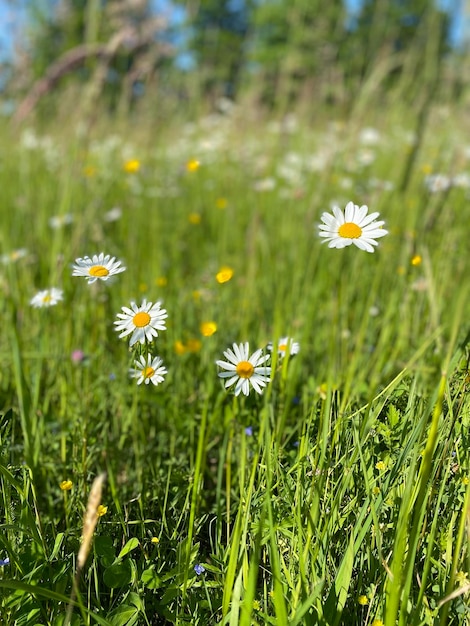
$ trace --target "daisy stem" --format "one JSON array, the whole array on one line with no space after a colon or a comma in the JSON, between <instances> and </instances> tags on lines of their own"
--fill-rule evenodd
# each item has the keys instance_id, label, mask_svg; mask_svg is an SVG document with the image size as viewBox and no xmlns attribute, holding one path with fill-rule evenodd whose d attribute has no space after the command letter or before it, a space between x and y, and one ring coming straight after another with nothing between
<instances>
[{"instance_id":1,"label":"daisy stem","mask_svg":"<svg viewBox=\"0 0 470 626\"><path fill-rule=\"evenodd\" d=\"M233 442L233 420L232 420L230 428L228 441L227 445L226 462L226 540L228 545L230 539L231 528L230 521L230 515L231 493L231 462ZM234 397L234 403L236 400Z\"/></svg>"}]
</instances>

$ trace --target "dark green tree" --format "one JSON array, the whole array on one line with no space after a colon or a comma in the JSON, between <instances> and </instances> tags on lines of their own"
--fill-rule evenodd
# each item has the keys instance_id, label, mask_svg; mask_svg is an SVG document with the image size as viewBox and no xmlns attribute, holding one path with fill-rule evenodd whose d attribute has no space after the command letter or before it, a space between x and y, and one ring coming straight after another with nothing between
<instances>
[{"instance_id":1,"label":"dark green tree","mask_svg":"<svg viewBox=\"0 0 470 626\"><path fill-rule=\"evenodd\" d=\"M411 81L421 78L433 68L438 69L445 55L449 50L449 35L450 21L448 13L439 8L436 3L429 0L364 0L363 4L351 37L351 49L344 51L351 73L364 79L380 61L390 60L390 69L388 73L388 84L392 84L406 71Z\"/></svg>"},{"instance_id":2,"label":"dark green tree","mask_svg":"<svg viewBox=\"0 0 470 626\"><path fill-rule=\"evenodd\" d=\"M262 77L262 99L271 105L282 98L289 108L302 95L309 97L328 96L331 87L334 87L334 76L337 66L340 48L345 35L346 10L343 0L259 0L254 11L251 58Z\"/></svg>"},{"instance_id":3,"label":"dark green tree","mask_svg":"<svg viewBox=\"0 0 470 626\"><path fill-rule=\"evenodd\" d=\"M250 28L253 5L253 0L200 0L196 2L175 2L186 6L188 17L187 26L188 38L187 47L194 60L199 78L202 95L212 100L220 96L234 97L238 91L242 73L246 63L246 54L247 38Z\"/></svg>"}]
</instances>

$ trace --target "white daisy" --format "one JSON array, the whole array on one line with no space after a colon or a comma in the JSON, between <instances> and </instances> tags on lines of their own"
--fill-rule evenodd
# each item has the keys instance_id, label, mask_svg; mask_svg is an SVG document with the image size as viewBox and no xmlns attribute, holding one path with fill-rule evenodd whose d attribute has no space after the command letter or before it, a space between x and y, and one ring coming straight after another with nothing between
<instances>
[{"instance_id":1,"label":"white daisy","mask_svg":"<svg viewBox=\"0 0 470 626\"><path fill-rule=\"evenodd\" d=\"M121 338L132 334L130 341L130 347L137 342L144 343L146 340L150 342L153 338L158 336L158 330L166 330L165 320L168 316L167 311L161 308L161 302L154 303L148 302L144 299L140 308L135 302L131 302L131 308L126 307L122 307L122 313L117 314L118 320L114 322L116 331L122 331L119 337Z\"/></svg>"},{"instance_id":2,"label":"white daisy","mask_svg":"<svg viewBox=\"0 0 470 626\"><path fill-rule=\"evenodd\" d=\"M126 267L121 266L121 262L114 257L101 253L98 255L93 255L91 258L87 256L81 258L77 258L73 267L72 276L83 276L87 278L89 284L95 283L98 279L106 281L112 276L126 270Z\"/></svg>"},{"instance_id":3,"label":"white daisy","mask_svg":"<svg viewBox=\"0 0 470 626\"><path fill-rule=\"evenodd\" d=\"M262 394L262 389L270 380L271 367L267 366L262 366L270 357L270 355L264 355L261 349L255 351L249 358L249 342L239 344L233 344L233 349L229 349L224 352L227 361L218 360L216 363L219 367L225 370L218 373L219 377L228 379L225 382L225 389L236 383L234 394L237 396L242 392L247 397L250 391L250 384L257 393Z\"/></svg>"},{"instance_id":4,"label":"white daisy","mask_svg":"<svg viewBox=\"0 0 470 626\"><path fill-rule=\"evenodd\" d=\"M388 231L382 228L384 221L375 221L379 214L377 211L368 215L368 207L364 205L360 207L350 202L345 207L344 215L342 210L337 207L333 207L333 215L324 211L321 217L323 224L319 225L320 232L319 235L325 238L323 242L328 242L328 247L333 248L343 248L352 244L356 245L359 248L368 252L374 252L374 246L378 245L376 239L387 235Z\"/></svg>"},{"instance_id":5,"label":"white daisy","mask_svg":"<svg viewBox=\"0 0 470 626\"><path fill-rule=\"evenodd\" d=\"M32 307L38 308L49 307L54 306L63 299L63 290L56 288L52 288L40 291L29 301Z\"/></svg>"},{"instance_id":6,"label":"white daisy","mask_svg":"<svg viewBox=\"0 0 470 626\"><path fill-rule=\"evenodd\" d=\"M299 343L294 341L291 337L284 337L279 339L277 346L277 352L280 357L284 357L287 353L290 357L298 353L300 349ZM273 350L273 342L269 342L267 348L271 353Z\"/></svg>"},{"instance_id":7,"label":"white daisy","mask_svg":"<svg viewBox=\"0 0 470 626\"><path fill-rule=\"evenodd\" d=\"M162 366L163 360L159 357L153 357L149 354L146 359L142 354L139 360L134 361L135 368L129 369L129 374L132 378L136 378L138 386L144 382L147 386L151 382L156 386L164 381L164 377L167 373L166 367Z\"/></svg>"}]
</instances>

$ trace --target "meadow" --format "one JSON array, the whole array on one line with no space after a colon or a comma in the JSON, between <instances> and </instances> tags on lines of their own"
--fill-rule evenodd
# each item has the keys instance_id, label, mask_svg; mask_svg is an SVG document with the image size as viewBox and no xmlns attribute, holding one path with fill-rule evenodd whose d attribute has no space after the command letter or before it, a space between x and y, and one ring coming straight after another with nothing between
<instances>
[{"instance_id":1,"label":"meadow","mask_svg":"<svg viewBox=\"0 0 470 626\"><path fill-rule=\"evenodd\" d=\"M48 128L25 126L3 132L0 174L2 182L0 436L0 624L23 626L77 625L327 625L402 626L468 624L470 588L469 337L468 261L470 177L470 144L463 141L469 122L464 110L436 104L426 125L398 106L360 110L348 117L324 111L313 116L291 114L263 119L243 106L221 101L219 111L156 129L135 119L125 124L102 123L91 130L63 118ZM319 235L322 214L351 203L378 212L386 230L372 254L353 245L332 249ZM262 378L258 390L249 370L239 370L242 393L222 367L235 343L246 368L253 353ZM159 334L133 335L142 326L130 322L155 311ZM97 476L103 485L88 499Z\"/></svg>"}]
</instances>

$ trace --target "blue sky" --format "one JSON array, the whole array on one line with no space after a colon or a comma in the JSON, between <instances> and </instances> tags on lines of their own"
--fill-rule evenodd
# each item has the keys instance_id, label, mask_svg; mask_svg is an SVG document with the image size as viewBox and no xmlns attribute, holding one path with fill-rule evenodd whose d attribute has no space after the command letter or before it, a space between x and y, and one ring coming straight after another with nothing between
<instances>
[{"instance_id":1,"label":"blue sky","mask_svg":"<svg viewBox=\"0 0 470 626\"><path fill-rule=\"evenodd\" d=\"M13 0L11 3L6 0L0 0L0 58L4 58L10 56L12 52L14 39L24 26L26 19L22 0ZM470 23L465 23L464 18L464 10L463 5L466 0L438 0L440 6L450 11L452 15L452 20L451 39L454 44L458 44L462 42L465 30L470 33ZM171 7L171 0L153 0L153 4L158 11L168 15L169 17L177 22L182 20L184 14L180 8ZM344 0L351 14L357 11L361 4L362 0Z\"/></svg>"}]
</instances>

